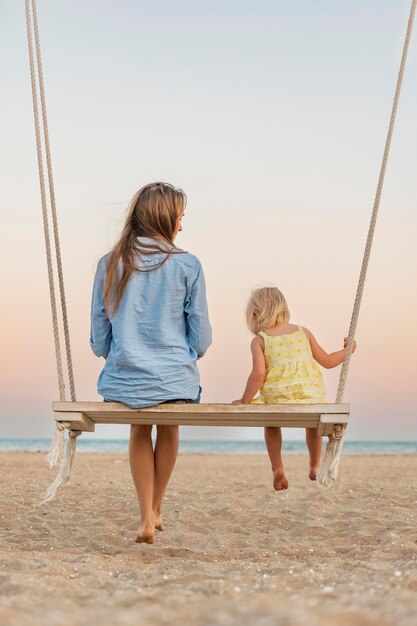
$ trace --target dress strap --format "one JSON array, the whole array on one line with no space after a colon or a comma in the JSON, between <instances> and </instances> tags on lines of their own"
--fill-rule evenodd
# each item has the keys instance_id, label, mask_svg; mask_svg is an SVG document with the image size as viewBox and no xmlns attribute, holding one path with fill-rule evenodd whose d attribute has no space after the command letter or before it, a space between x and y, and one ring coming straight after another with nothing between
<instances>
[{"instance_id":1,"label":"dress strap","mask_svg":"<svg viewBox=\"0 0 417 626\"><path fill-rule=\"evenodd\" d=\"M310 346L310 342L309 338L307 334L304 330L303 327L299 326L298 325L298 330L300 331L304 338L304 339L308 345L309 346Z\"/></svg>"},{"instance_id":2,"label":"dress strap","mask_svg":"<svg viewBox=\"0 0 417 626\"><path fill-rule=\"evenodd\" d=\"M301 326L298 326L298 327L304 338L304 340L310 354L312 355L310 340L309 336L308 335Z\"/></svg>"}]
</instances>

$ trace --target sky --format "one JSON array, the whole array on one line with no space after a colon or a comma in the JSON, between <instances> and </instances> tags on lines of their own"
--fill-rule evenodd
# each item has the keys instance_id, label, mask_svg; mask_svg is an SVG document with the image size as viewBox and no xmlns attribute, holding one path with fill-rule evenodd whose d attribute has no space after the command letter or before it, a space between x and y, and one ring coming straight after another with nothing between
<instances>
[{"instance_id":1,"label":"sky","mask_svg":"<svg viewBox=\"0 0 417 626\"><path fill-rule=\"evenodd\" d=\"M227 402L241 396L250 367L250 335L244 324L244 308L252 288L276 284L287 297L292 321L310 329L327 351L339 350L348 328L382 154L409 9L409 0L330 0L268 1L111 1L37 0L77 396L81 400L97 400L96 381L103 364L89 349L89 322L91 289L97 260L112 247L121 230L129 200L140 186L159 179L184 188L189 200L178 245L201 258L205 273L215 342L200 364L204 402ZM51 403L58 395L41 216L23 1L0 0L0 77L3 93L0 118L1 288L1 437L50 437L54 430ZM352 359L344 401L352 402L349 439L417 440L416 412L417 214L417 24L411 45L357 335L358 348ZM263 437L259 429L219 429L183 428L183 438L251 439ZM127 426L97 427L96 437L128 437ZM334 399L339 369L324 372L330 400ZM301 430L285 433L288 439L302 438Z\"/></svg>"}]
</instances>

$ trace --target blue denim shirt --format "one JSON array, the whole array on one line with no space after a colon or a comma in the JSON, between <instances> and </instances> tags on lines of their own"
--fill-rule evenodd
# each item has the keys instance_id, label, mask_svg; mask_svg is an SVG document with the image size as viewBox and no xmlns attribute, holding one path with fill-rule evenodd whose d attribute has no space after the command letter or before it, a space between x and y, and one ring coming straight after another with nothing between
<instances>
[{"instance_id":1,"label":"blue denim shirt","mask_svg":"<svg viewBox=\"0 0 417 626\"><path fill-rule=\"evenodd\" d=\"M127 284L118 310L115 315L107 316L104 305L104 287L108 254L100 260L95 277L92 299L90 344L95 355L106 357L106 362L98 380L98 391L106 400L122 402L132 407L144 407L175 399L196 399L199 394L199 374L196 361L205 354L212 341L203 271L199 259L188 253L172 254L161 267L149 272L134 272ZM163 255L155 253L151 256L141 258L141 264L149 266L159 263ZM152 239L140 238L144 243L151 243Z\"/></svg>"}]
</instances>

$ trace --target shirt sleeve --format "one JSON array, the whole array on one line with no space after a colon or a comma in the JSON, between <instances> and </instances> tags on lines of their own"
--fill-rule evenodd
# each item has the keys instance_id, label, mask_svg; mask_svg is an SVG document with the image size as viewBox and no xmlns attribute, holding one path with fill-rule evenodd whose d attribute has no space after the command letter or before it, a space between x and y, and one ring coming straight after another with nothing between
<instances>
[{"instance_id":1,"label":"shirt sleeve","mask_svg":"<svg viewBox=\"0 0 417 626\"><path fill-rule=\"evenodd\" d=\"M102 356L106 358L109 352L112 339L112 328L111 323L106 314L104 303L104 290L106 271L106 266L105 259L103 256L98 265L94 281L92 297L91 312L91 322L90 343L92 350L96 356L100 357Z\"/></svg>"},{"instance_id":2,"label":"shirt sleeve","mask_svg":"<svg viewBox=\"0 0 417 626\"><path fill-rule=\"evenodd\" d=\"M196 275L190 286L189 292L186 299L185 306L186 331L188 344L194 349L199 359L203 356L212 342L212 331L208 315L208 308L206 296L206 289L203 271L200 262L198 262L197 271Z\"/></svg>"}]
</instances>

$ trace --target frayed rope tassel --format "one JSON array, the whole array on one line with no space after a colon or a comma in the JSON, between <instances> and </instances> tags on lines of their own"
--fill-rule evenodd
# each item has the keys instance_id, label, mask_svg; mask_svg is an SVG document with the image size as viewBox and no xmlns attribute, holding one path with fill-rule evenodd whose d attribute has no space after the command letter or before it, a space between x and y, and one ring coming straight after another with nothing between
<instances>
[{"instance_id":1,"label":"frayed rope tassel","mask_svg":"<svg viewBox=\"0 0 417 626\"><path fill-rule=\"evenodd\" d=\"M345 428L341 425L337 425L333 434L329 436L329 439L327 444L325 456L321 464L317 480L317 485L320 487L326 487L328 488L333 485L336 480L343 446Z\"/></svg>"},{"instance_id":2,"label":"frayed rope tassel","mask_svg":"<svg viewBox=\"0 0 417 626\"><path fill-rule=\"evenodd\" d=\"M50 468L53 468L61 461L64 450L64 441L65 429L69 427L69 424L64 422L57 422L56 427L54 439L50 450L47 456L47 460Z\"/></svg>"},{"instance_id":3,"label":"frayed rope tassel","mask_svg":"<svg viewBox=\"0 0 417 626\"><path fill-rule=\"evenodd\" d=\"M45 492L42 502L44 504L53 500L59 488L67 483L71 476L72 468L76 450L76 442L77 438L81 433L81 431L76 431L70 430L69 432L64 455L62 459L59 472L54 481Z\"/></svg>"}]
</instances>

